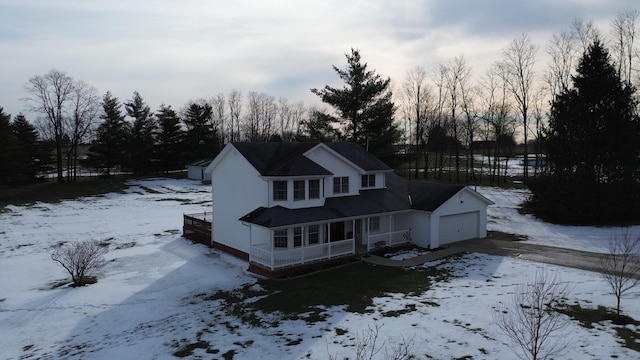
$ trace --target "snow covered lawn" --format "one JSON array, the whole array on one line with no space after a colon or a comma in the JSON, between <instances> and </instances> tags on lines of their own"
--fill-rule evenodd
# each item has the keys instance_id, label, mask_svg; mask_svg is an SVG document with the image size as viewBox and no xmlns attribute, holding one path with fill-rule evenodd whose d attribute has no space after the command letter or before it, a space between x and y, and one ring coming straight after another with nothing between
<instances>
[{"instance_id":1,"label":"snow covered lawn","mask_svg":"<svg viewBox=\"0 0 640 360\"><path fill-rule=\"evenodd\" d=\"M429 291L413 294L391 293L375 298L365 313L351 313L342 305L323 308L326 318L319 321L287 320L275 313L254 313L263 325L259 326L239 318L229 303L240 289L254 288L259 293L258 279L246 271L247 263L201 245L194 245L181 238L182 214L200 212L210 206L210 188L190 180L155 179L134 181L125 194L109 194L53 204L40 203L26 207L12 207L0 217L0 357L4 359L40 358L45 359L171 359L181 355L192 358L281 359L323 359L333 356L354 358L356 344L366 337L368 329L379 328L380 359L403 341L409 343L417 358L513 359L512 345L493 322L492 314L499 303L509 301L516 284L541 267L556 273L573 288L568 303L584 307L615 306L615 301L598 274L577 270L501 257L474 254L424 265L438 267L450 273L448 280L434 283ZM526 191L479 188L480 192L497 203L489 209L489 229L528 235L530 242L595 251L604 251L608 237L620 230L613 228L555 226L517 213L517 206L527 195ZM108 264L98 276L97 284L79 288L56 286L68 278L64 270L50 259L50 247L60 242L93 239L109 243ZM588 330L573 320L565 335L572 338L564 359L640 358L640 353L622 346L613 325L600 325ZM623 313L640 320L640 300L637 292L622 300ZM215 294L227 294L230 298L223 299ZM639 332L638 327L628 326L629 330Z\"/></svg>"}]
</instances>

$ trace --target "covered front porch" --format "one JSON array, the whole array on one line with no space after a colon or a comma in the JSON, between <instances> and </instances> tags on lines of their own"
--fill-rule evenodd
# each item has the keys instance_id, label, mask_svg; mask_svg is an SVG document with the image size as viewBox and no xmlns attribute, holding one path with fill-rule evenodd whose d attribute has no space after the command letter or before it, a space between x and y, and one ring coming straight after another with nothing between
<instances>
[{"instance_id":1,"label":"covered front porch","mask_svg":"<svg viewBox=\"0 0 640 360\"><path fill-rule=\"evenodd\" d=\"M250 230L250 243L249 260L252 264L274 271L342 258L369 252L377 248L388 246L396 246L412 242L410 227L402 226L404 222L398 220L398 214L390 214L363 218L343 219L335 221L271 229L249 224Z\"/></svg>"}]
</instances>

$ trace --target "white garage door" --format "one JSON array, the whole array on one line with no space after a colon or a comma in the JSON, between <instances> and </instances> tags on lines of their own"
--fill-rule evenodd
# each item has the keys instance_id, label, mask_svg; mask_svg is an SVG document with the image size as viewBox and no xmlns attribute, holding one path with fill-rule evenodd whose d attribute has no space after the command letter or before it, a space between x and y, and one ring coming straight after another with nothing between
<instances>
[{"instance_id":1,"label":"white garage door","mask_svg":"<svg viewBox=\"0 0 640 360\"><path fill-rule=\"evenodd\" d=\"M440 245L458 241L470 239L478 237L478 230L479 212L470 212L468 213L458 214L440 217L439 227L440 233L439 240L440 238Z\"/></svg>"}]
</instances>

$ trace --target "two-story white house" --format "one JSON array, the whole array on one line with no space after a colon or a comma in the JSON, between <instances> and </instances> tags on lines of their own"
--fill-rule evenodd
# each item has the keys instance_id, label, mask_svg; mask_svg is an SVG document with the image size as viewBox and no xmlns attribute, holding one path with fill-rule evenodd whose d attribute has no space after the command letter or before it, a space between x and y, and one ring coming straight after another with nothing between
<instances>
[{"instance_id":1,"label":"two-story white house","mask_svg":"<svg viewBox=\"0 0 640 360\"><path fill-rule=\"evenodd\" d=\"M447 243L486 236L486 210L491 201L465 186L423 181L408 181L395 174L392 169L356 144L346 143L229 143L205 170L211 174L213 208L211 220L211 245L217 248L248 260L252 271L269 276L303 266L316 266L321 262L365 252L381 246L392 246L410 242L423 248L436 248Z\"/></svg>"}]
</instances>

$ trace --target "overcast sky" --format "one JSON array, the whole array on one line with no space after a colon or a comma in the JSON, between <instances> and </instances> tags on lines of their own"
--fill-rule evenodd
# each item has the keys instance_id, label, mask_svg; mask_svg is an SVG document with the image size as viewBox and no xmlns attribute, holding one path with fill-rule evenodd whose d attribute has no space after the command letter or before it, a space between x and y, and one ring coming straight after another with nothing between
<instances>
[{"instance_id":1,"label":"overcast sky","mask_svg":"<svg viewBox=\"0 0 640 360\"><path fill-rule=\"evenodd\" d=\"M179 109L191 100L236 90L244 92L255 91L308 104L320 103L309 89L326 85L342 86L331 65L342 68L347 64L344 55L354 48L360 49L362 59L373 70L397 83L402 82L408 70L419 65L429 71L457 56L464 55L474 74L483 73L489 64L500 59L502 50L511 40L526 32L538 47L538 66L544 68L545 48L552 34L568 29L573 19L593 20L604 33L608 33L610 21L622 11L640 9L636 0L538 0L532 1L500 0L324 0L320 1L232 0L109 0L0 0L0 105L12 116L24 110L24 85L30 77L58 69L97 88L101 96L108 90L122 101L130 100L134 91L138 91L154 111L163 103Z\"/></svg>"}]
</instances>

